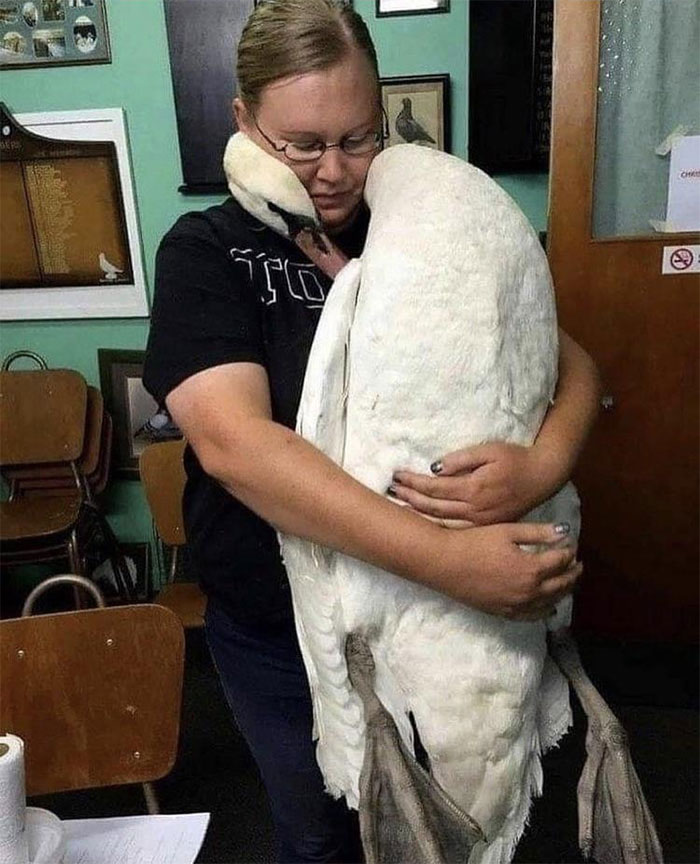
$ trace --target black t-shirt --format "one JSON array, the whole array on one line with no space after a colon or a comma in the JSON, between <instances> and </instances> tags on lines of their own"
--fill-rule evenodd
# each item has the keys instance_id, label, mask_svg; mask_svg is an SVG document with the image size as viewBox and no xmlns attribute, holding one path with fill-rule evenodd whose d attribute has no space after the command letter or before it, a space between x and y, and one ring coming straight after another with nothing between
<instances>
[{"instance_id":1,"label":"black t-shirt","mask_svg":"<svg viewBox=\"0 0 700 864\"><path fill-rule=\"evenodd\" d=\"M204 369L233 362L254 362L265 366L269 377L273 420L293 429L312 340L331 281L294 244L248 214L233 198L220 205L182 216L164 237L157 252L154 300L143 378L144 384L159 403L181 382ZM205 592L217 598L236 619L249 622L278 620L291 614L291 597L274 529L232 496L204 472L190 447L184 452L187 481L183 503L186 532L193 566ZM349 256L360 255L369 215L363 210L349 232L334 239Z\"/></svg>"}]
</instances>

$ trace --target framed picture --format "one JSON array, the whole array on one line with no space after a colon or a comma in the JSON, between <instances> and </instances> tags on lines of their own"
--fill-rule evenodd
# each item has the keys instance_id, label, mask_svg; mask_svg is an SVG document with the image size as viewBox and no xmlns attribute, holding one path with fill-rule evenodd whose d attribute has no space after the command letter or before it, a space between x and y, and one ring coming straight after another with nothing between
<instances>
[{"instance_id":1,"label":"framed picture","mask_svg":"<svg viewBox=\"0 0 700 864\"><path fill-rule=\"evenodd\" d=\"M237 88L236 69L237 47L243 28L254 7L253 0L163 0L171 69L183 181L178 190L184 194L206 194L227 193L227 187L222 164L223 154L228 138L237 130L231 105Z\"/></svg>"},{"instance_id":2,"label":"framed picture","mask_svg":"<svg viewBox=\"0 0 700 864\"><path fill-rule=\"evenodd\" d=\"M490 174L521 171L548 171L550 146L554 11L554 0L469 0L469 88L468 153L470 162Z\"/></svg>"},{"instance_id":3,"label":"framed picture","mask_svg":"<svg viewBox=\"0 0 700 864\"><path fill-rule=\"evenodd\" d=\"M125 120L122 109L98 109L13 115L0 103L0 208L14 217L0 221L0 246L14 251L0 260L0 320L19 320L106 317L147 317L148 305L138 222L129 159Z\"/></svg>"},{"instance_id":4,"label":"framed picture","mask_svg":"<svg viewBox=\"0 0 700 864\"><path fill-rule=\"evenodd\" d=\"M402 143L412 143L450 152L450 127L449 74L438 74L433 75L386 78L380 79L382 103L388 122L389 137L384 146L391 146Z\"/></svg>"},{"instance_id":5,"label":"framed picture","mask_svg":"<svg viewBox=\"0 0 700 864\"><path fill-rule=\"evenodd\" d=\"M376 11L377 17L385 17L403 15L427 14L436 13L445 13L450 11L450 0L376 0Z\"/></svg>"},{"instance_id":6,"label":"framed picture","mask_svg":"<svg viewBox=\"0 0 700 864\"><path fill-rule=\"evenodd\" d=\"M153 575L150 545L146 542L139 543L120 543L120 548L126 563L136 595L136 600L140 602L150 602L154 596ZM92 570L90 577L102 591L108 603L124 604L124 598L119 589L111 560L107 559L97 564Z\"/></svg>"},{"instance_id":7,"label":"framed picture","mask_svg":"<svg viewBox=\"0 0 700 864\"><path fill-rule=\"evenodd\" d=\"M135 583L137 598L146 602L150 602L154 594L152 572L151 549L148 542L120 544L123 553L127 560L127 566L131 568L129 562L131 561L135 569Z\"/></svg>"},{"instance_id":8,"label":"framed picture","mask_svg":"<svg viewBox=\"0 0 700 864\"><path fill-rule=\"evenodd\" d=\"M0 69L10 69L104 63L111 63L111 56L107 20L104 0L7 0L0 0Z\"/></svg>"},{"instance_id":9,"label":"framed picture","mask_svg":"<svg viewBox=\"0 0 700 864\"><path fill-rule=\"evenodd\" d=\"M181 432L173 422L164 406L159 406L143 386L142 379L145 350L98 349L98 361L100 377L100 385L106 408L111 415L113 422L112 466L115 475L123 478L138 479L138 458L145 447L150 443L182 437Z\"/></svg>"}]
</instances>

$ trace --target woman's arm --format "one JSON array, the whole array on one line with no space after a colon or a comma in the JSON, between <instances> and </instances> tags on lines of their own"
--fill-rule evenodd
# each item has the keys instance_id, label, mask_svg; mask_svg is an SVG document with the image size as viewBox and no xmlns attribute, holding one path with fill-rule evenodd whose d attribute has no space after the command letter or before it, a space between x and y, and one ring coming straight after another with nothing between
<instances>
[{"instance_id":1,"label":"woman's arm","mask_svg":"<svg viewBox=\"0 0 700 864\"><path fill-rule=\"evenodd\" d=\"M560 328L559 333L560 352L558 381L555 399L546 416L533 448L543 479L542 500L550 496L569 479L599 411L601 386L598 370L593 360L584 349Z\"/></svg>"},{"instance_id":2,"label":"woman's arm","mask_svg":"<svg viewBox=\"0 0 700 864\"><path fill-rule=\"evenodd\" d=\"M599 376L593 360L572 338L560 329L559 376L555 400L547 413L534 445L530 447L492 442L436 457L433 477L399 470L395 474L390 493L424 514L443 519L459 520L482 525L517 519L554 494L570 477L597 414L600 396Z\"/></svg>"},{"instance_id":3,"label":"woman's arm","mask_svg":"<svg viewBox=\"0 0 700 864\"><path fill-rule=\"evenodd\" d=\"M306 538L440 590L460 601L492 613L512 617L537 617L547 614L559 598L570 592L580 573L572 548L542 548L537 552L524 552L518 544L561 544L567 532L543 525L501 525L467 531L449 531L367 489L298 435L270 419L269 387L265 370L257 364L239 363L216 367L189 377L167 396L168 409L192 445L204 469L237 498L281 531Z\"/></svg>"}]
</instances>

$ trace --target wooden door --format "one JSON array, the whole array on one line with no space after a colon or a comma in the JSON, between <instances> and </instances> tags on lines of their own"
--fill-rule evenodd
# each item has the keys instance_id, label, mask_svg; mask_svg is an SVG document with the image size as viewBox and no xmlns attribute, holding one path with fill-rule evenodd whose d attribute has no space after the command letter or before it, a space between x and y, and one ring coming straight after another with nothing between
<instances>
[{"instance_id":1,"label":"wooden door","mask_svg":"<svg viewBox=\"0 0 700 864\"><path fill-rule=\"evenodd\" d=\"M575 477L583 502L582 557L586 570L575 617L577 627L588 632L659 641L697 641L698 614L698 322L700 273L662 274L663 247L700 244L700 234L645 234L633 236L593 237L597 104L605 59L601 44L601 4L598 0L556 0L555 13L550 217L548 247L562 326L593 355L602 372L605 405Z\"/></svg>"}]
</instances>

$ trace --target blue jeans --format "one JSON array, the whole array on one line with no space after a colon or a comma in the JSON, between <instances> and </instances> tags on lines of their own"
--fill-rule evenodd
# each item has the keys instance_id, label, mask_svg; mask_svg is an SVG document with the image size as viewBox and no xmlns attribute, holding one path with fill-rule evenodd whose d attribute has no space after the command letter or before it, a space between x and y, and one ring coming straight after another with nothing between
<instances>
[{"instance_id":1,"label":"blue jeans","mask_svg":"<svg viewBox=\"0 0 700 864\"><path fill-rule=\"evenodd\" d=\"M348 810L343 798L337 801L325 792L312 738L312 706L307 678L292 621L258 627L243 625L231 619L221 606L210 599L205 618L207 641L231 711L258 765L269 799L278 839L280 864L299 864L303 862L358 862L361 858L356 814Z\"/></svg>"}]
</instances>

